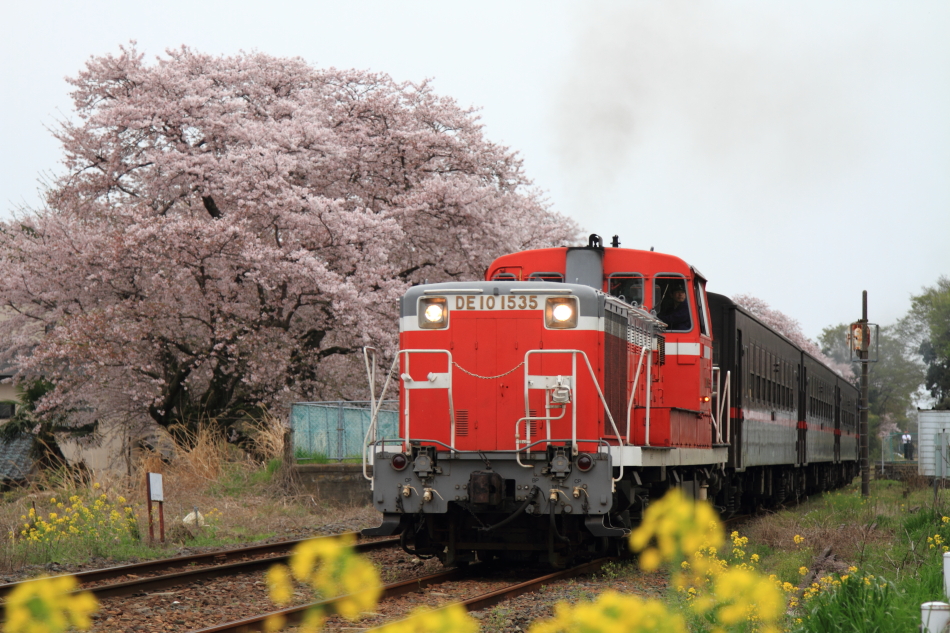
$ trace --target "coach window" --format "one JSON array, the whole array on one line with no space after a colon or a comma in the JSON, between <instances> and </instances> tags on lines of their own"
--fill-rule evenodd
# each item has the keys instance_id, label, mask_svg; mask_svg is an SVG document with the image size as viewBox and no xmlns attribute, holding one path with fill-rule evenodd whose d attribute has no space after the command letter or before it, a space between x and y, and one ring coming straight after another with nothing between
<instances>
[{"instance_id":1,"label":"coach window","mask_svg":"<svg viewBox=\"0 0 950 633\"><path fill-rule=\"evenodd\" d=\"M654 282L654 288L653 307L658 317L667 324L669 332L686 332L692 330L692 322L687 289L687 280L682 277L655 277Z\"/></svg>"},{"instance_id":2,"label":"coach window","mask_svg":"<svg viewBox=\"0 0 950 633\"><path fill-rule=\"evenodd\" d=\"M643 304L643 284L644 280L642 275L638 273L630 273L622 272L620 273L612 273L609 277L609 281L608 286L610 295L617 297L629 304L639 306Z\"/></svg>"},{"instance_id":3,"label":"coach window","mask_svg":"<svg viewBox=\"0 0 950 633\"><path fill-rule=\"evenodd\" d=\"M757 402L762 398L762 381L759 377L759 345L752 345L752 373L754 374L753 378L755 387L754 388L755 393L752 394L753 399Z\"/></svg>"},{"instance_id":4,"label":"coach window","mask_svg":"<svg viewBox=\"0 0 950 633\"><path fill-rule=\"evenodd\" d=\"M765 391L764 386L764 353L761 347L757 347L756 362L757 360L757 397L760 403L764 402L764 395Z\"/></svg>"},{"instance_id":5,"label":"coach window","mask_svg":"<svg viewBox=\"0 0 950 633\"><path fill-rule=\"evenodd\" d=\"M493 275L491 280L496 281L517 281L517 276L512 273L502 272L498 272Z\"/></svg>"},{"instance_id":6,"label":"coach window","mask_svg":"<svg viewBox=\"0 0 950 633\"><path fill-rule=\"evenodd\" d=\"M564 277L561 273L555 272L534 272L529 275L527 279L529 281L542 281L563 283Z\"/></svg>"}]
</instances>

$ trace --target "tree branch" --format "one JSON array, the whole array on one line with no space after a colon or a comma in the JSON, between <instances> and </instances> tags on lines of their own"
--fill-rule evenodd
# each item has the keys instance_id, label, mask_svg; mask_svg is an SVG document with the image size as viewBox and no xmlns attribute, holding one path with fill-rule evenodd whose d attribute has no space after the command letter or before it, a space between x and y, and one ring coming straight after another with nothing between
<instances>
[{"instance_id":1,"label":"tree branch","mask_svg":"<svg viewBox=\"0 0 950 633\"><path fill-rule=\"evenodd\" d=\"M203 196L202 200L207 211L208 211L212 218L217 219L221 218L222 214L220 210L211 196Z\"/></svg>"}]
</instances>

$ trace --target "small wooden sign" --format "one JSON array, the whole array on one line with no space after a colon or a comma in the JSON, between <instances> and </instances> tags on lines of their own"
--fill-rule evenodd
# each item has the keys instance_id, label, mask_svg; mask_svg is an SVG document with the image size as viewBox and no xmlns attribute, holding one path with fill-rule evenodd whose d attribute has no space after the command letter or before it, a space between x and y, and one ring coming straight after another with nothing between
<instances>
[{"instance_id":1,"label":"small wooden sign","mask_svg":"<svg viewBox=\"0 0 950 633\"><path fill-rule=\"evenodd\" d=\"M163 488L162 475L159 473L148 473L149 481L149 492L151 501L164 501L163 494Z\"/></svg>"},{"instance_id":2,"label":"small wooden sign","mask_svg":"<svg viewBox=\"0 0 950 633\"><path fill-rule=\"evenodd\" d=\"M164 524L163 503L164 499L163 492L162 475L159 473L148 473L147 484L147 502L148 514L149 540L150 544L154 543L153 506L153 502L158 502L158 507L161 543L165 542Z\"/></svg>"}]
</instances>

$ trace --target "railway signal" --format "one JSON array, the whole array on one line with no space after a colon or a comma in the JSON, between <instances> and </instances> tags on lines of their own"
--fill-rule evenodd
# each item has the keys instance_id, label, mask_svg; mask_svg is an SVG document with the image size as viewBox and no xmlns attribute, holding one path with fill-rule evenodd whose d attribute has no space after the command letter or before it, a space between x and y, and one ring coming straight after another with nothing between
<instances>
[{"instance_id":1,"label":"railway signal","mask_svg":"<svg viewBox=\"0 0 950 633\"><path fill-rule=\"evenodd\" d=\"M861 363L860 397L859 413L860 465L862 485L862 496L869 497L870 468L869 463L868 410L868 393L869 389L868 368L870 362L876 362L879 358L879 325L868 323L867 312L867 290L862 292L862 319L849 325L848 336L848 341L851 352L851 361ZM872 346L872 326L874 343ZM871 358L872 347L875 352Z\"/></svg>"}]
</instances>

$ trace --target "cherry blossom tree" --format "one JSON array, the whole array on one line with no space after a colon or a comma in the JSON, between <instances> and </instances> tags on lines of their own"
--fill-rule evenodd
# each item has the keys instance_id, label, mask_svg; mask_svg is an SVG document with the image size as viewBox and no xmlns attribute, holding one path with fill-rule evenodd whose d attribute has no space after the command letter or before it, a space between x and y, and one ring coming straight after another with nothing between
<instances>
[{"instance_id":1,"label":"cherry blossom tree","mask_svg":"<svg viewBox=\"0 0 950 633\"><path fill-rule=\"evenodd\" d=\"M750 295L743 294L732 297L733 301L750 312L768 326L774 329L797 345L803 350L849 381L853 381L855 377L851 367L848 363L839 362L823 353L817 343L805 335L799 322L780 311L770 307L768 303L761 299Z\"/></svg>"},{"instance_id":2,"label":"cherry blossom tree","mask_svg":"<svg viewBox=\"0 0 950 633\"><path fill-rule=\"evenodd\" d=\"M54 132L65 152L64 173L50 186L43 209L20 211L14 221L0 225L0 330L24 374L43 375L57 385L40 406L41 411L84 410L99 415L146 416L163 426L205 418L225 421L243 411L304 398L348 397L364 393L365 378L355 370L361 345L372 343L392 352L396 344L397 299L412 283L478 278L490 261L501 253L575 242L579 227L551 210L525 176L516 154L485 139L476 113L434 93L428 84L399 83L382 73L314 68L302 60L244 53L228 58L207 55L182 47L148 64L133 43L116 54L91 58L71 83L76 114Z\"/></svg>"}]
</instances>

